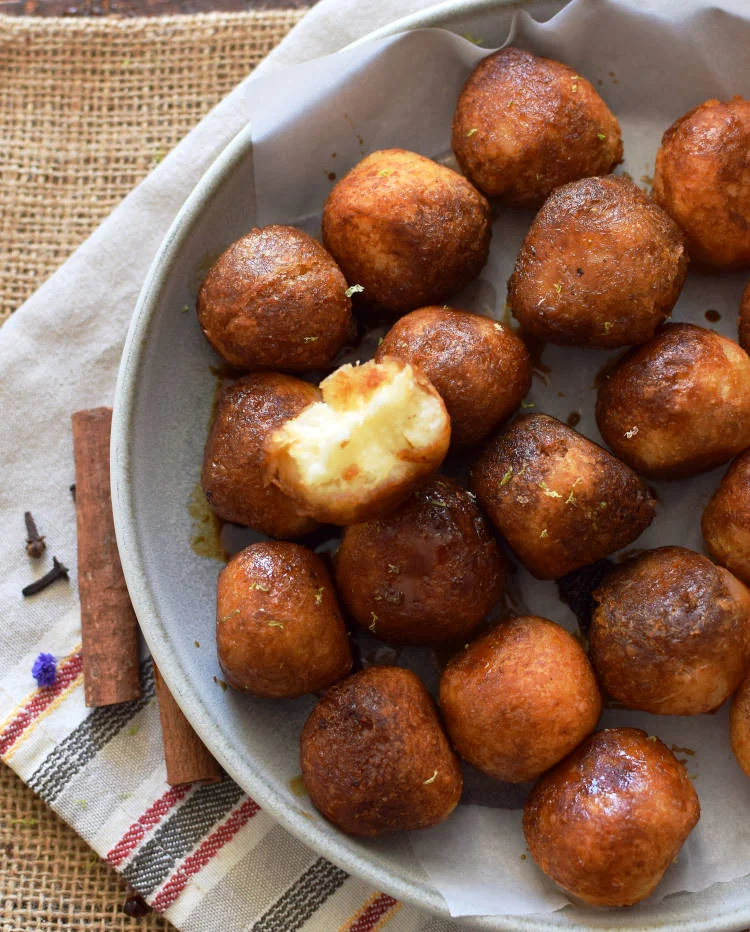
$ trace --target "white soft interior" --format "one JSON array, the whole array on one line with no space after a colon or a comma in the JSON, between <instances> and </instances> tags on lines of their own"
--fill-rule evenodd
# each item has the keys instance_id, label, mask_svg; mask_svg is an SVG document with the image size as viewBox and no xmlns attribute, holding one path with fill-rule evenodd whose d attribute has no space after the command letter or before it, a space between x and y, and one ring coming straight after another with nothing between
<instances>
[{"instance_id":1,"label":"white soft interior","mask_svg":"<svg viewBox=\"0 0 750 932\"><path fill-rule=\"evenodd\" d=\"M359 486L375 485L396 478L401 470L409 471L409 463L397 458L406 448L415 452L433 447L446 432L446 414L440 400L418 383L411 367L385 361L381 365L370 362L358 367L347 365L336 371L321 384L324 401L311 405L279 431L279 439L305 486L323 488L354 483ZM382 371L387 378L373 390L366 387L372 366Z\"/></svg>"}]
</instances>

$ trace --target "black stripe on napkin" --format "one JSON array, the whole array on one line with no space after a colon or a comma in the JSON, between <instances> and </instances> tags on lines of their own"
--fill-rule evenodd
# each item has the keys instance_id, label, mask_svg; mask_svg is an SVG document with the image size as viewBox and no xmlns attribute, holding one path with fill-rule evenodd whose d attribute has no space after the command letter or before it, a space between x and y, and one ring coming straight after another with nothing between
<instances>
[{"instance_id":1,"label":"black stripe on napkin","mask_svg":"<svg viewBox=\"0 0 750 932\"><path fill-rule=\"evenodd\" d=\"M121 875L144 896L149 896L165 882L180 860L187 856L242 799L245 794L235 783L226 778L222 783L200 786L189 797L170 817L141 849Z\"/></svg>"},{"instance_id":2,"label":"black stripe on napkin","mask_svg":"<svg viewBox=\"0 0 750 932\"><path fill-rule=\"evenodd\" d=\"M140 673L143 694L139 699L116 705L95 708L80 725L52 751L27 782L30 788L50 804L56 799L75 775L151 701L155 693L153 666L150 659L141 664Z\"/></svg>"},{"instance_id":3,"label":"black stripe on napkin","mask_svg":"<svg viewBox=\"0 0 750 932\"><path fill-rule=\"evenodd\" d=\"M347 879L346 873L321 857L287 890L277 902L252 925L252 932L294 932L302 926Z\"/></svg>"}]
</instances>

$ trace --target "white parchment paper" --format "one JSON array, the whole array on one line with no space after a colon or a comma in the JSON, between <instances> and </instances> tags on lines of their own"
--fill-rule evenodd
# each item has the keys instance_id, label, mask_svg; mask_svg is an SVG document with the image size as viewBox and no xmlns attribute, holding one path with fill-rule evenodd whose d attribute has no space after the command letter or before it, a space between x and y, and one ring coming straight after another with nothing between
<instances>
[{"instance_id":1,"label":"white parchment paper","mask_svg":"<svg viewBox=\"0 0 750 932\"><path fill-rule=\"evenodd\" d=\"M258 223L293 222L318 235L321 206L333 182L370 151L391 146L410 149L453 165L449 147L452 112L463 81L488 50L443 31L420 31L377 45L369 44L320 62L316 86L302 89L294 77L280 73L274 92L252 114ZM549 22L537 23L524 13L517 14L507 41L567 63L595 84L622 124L626 162L618 169L648 188L661 133L680 115L710 97L750 96L750 5L729 0L716 4L599 0L576 0ZM521 808L528 788L497 784L467 767L464 802L444 825L411 835L413 849L455 916L538 913L562 908L569 900L539 872L527 854L521 829ZM726 707L716 714L682 719L618 710L606 710L601 724L639 726L672 746L686 765L701 800L702 818L651 901L677 891L694 891L750 873L750 784L730 753ZM595 375L613 354L597 350L547 346L542 359L549 372L537 375L527 401L564 421L573 410L581 413L578 431L601 443L594 419ZM721 469L689 481L654 484L659 500L657 518L635 545L643 548L675 543L701 551L700 513L723 473ZM490 259L480 278L450 303L506 321L505 284L533 215L525 211L496 210ZM700 276L691 271L672 318L710 327L734 339L744 275ZM574 630L576 620L558 598L554 583L540 583L519 567L513 585L515 598L523 610L546 616ZM433 689L440 671L433 656L423 650L401 651L395 662L414 666ZM349 358L366 358L374 351L377 330ZM713 324L704 317L708 308L719 312L720 320Z\"/></svg>"}]
</instances>

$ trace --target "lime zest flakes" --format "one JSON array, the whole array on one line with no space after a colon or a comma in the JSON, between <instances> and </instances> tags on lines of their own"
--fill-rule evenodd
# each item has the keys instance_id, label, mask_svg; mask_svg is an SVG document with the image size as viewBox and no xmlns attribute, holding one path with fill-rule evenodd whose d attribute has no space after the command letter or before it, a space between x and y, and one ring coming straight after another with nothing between
<instances>
[{"instance_id":1,"label":"lime zest flakes","mask_svg":"<svg viewBox=\"0 0 750 932\"><path fill-rule=\"evenodd\" d=\"M605 321L604 324L604 333L608 333L613 325L611 321Z\"/></svg>"},{"instance_id":2,"label":"lime zest flakes","mask_svg":"<svg viewBox=\"0 0 750 932\"><path fill-rule=\"evenodd\" d=\"M500 483L500 487L504 487L506 485L510 482L513 475L513 469L514 468L510 467L505 474L502 479Z\"/></svg>"},{"instance_id":3,"label":"lime zest flakes","mask_svg":"<svg viewBox=\"0 0 750 932\"><path fill-rule=\"evenodd\" d=\"M383 336L379 336L378 339L377 346L380 347L384 341L384 337Z\"/></svg>"},{"instance_id":4,"label":"lime zest flakes","mask_svg":"<svg viewBox=\"0 0 750 932\"><path fill-rule=\"evenodd\" d=\"M315 604L321 604L322 602L323 594L325 590L325 587L320 587L316 590L315 597Z\"/></svg>"},{"instance_id":5,"label":"lime zest flakes","mask_svg":"<svg viewBox=\"0 0 750 932\"><path fill-rule=\"evenodd\" d=\"M388 572L391 574L399 574L401 569L397 566L389 563L388 566Z\"/></svg>"},{"instance_id":6,"label":"lime zest flakes","mask_svg":"<svg viewBox=\"0 0 750 932\"><path fill-rule=\"evenodd\" d=\"M540 539L548 538L548 531L546 528L541 531L540 536L539 534Z\"/></svg>"},{"instance_id":7,"label":"lime zest flakes","mask_svg":"<svg viewBox=\"0 0 750 932\"><path fill-rule=\"evenodd\" d=\"M526 401L527 400L522 400L521 404L521 408L528 409L536 407L535 403Z\"/></svg>"},{"instance_id":8,"label":"lime zest flakes","mask_svg":"<svg viewBox=\"0 0 750 932\"><path fill-rule=\"evenodd\" d=\"M371 612L372 622L368 627L371 632L375 633L376 627L376 623L378 620L378 616L373 612Z\"/></svg>"},{"instance_id":9,"label":"lime zest flakes","mask_svg":"<svg viewBox=\"0 0 750 932\"><path fill-rule=\"evenodd\" d=\"M355 284L348 287L345 291L345 296L350 298L357 293L361 293L365 290L363 286L359 284Z\"/></svg>"},{"instance_id":10,"label":"lime zest flakes","mask_svg":"<svg viewBox=\"0 0 750 932\"><path fill-rule=\"evenodd\" d=\"M432 498L428 499L430 502L444 508L448 507L447 503L441 498L437 496L433 496Z\"/></svg>"},{"instance_id":11,"label":"lime zest flakes","mask_svg":"<svg viewBox=\"0 0 750 932\"><path fill-rule=\"evenodd\" d=\"M262 583L255 581L250 584L249 588L251 591L256 590L263 591L261 592L266 592L270 591L270 587L266 586Z\"/></svg>"},{"instance_id":12,"label":"lime zest flakes","mask_svg":"<svg viewBox=\"0 0 750 932\"><path fill-rule=\"evenodd\" d=\"M138 734L139 730L139 725L135 724L129 727L127 731L128 736L133 737Z\"/></svg>"},{"instance_id":13,"label":"lime zest flakes","mask_svg":"<svg viewBox=\"0 0 750 932\"><path fill-rule=\"evenodd\" d=\"M553 286L558 295L562 292L562 284L560 283L554 283Z\"/></svg>"},{"instance_id":14,"label":"lime zest flakes","mask_svg":"<svg viewBox=\"0 0 750 932\"><path fill-rule=\"evenodd\" d=\"M460 36L473 44L480 46L483 40L467 32L462 32Z\"/></svg>"},{"instance_id":15,"label":"lime zest flakes","mask_svg":"<svg viewBox=\"0 0 750 932\"><path fill-rule=\"evenodd\" d=\"M551 498L556 499L561 499L562 495L558 492L553 489L549 488L543 480L538 483L539 488L543 491L545 495Z\"/></svg>"},{"instance_id":16,"label":"lime zest flakes","mask_svg":"<svg viewBox=\"0 0 750 932\"><path fill-rule=\"evenodd\" d=\"M307 343L311 343L316 341L320 338L317 336L306 336L304 337L304 341L307 345Z\"/></svg>"},{"instance_id":17,"label":"lime zest flakes","mask_svg":"<svg viewBox=\"0 0 750 932\"><path fill-rule=\"evenodd\" d=\"M565 504L576 504L576 500L574 492L575 489L578 484L583 481L583 477L579 476L574 482L572 486L568 497L565 501Z\"/></svg>"},{"instance_id":18,"label":"lime zest flakes","mask_svg":"<svg viewBox=\"0 0 750 932\"><path fill-rule=\"evenodd\" d=\"M631 439L638 434L639 428L635 425L627 431L626 431L624 435L626 439Z\"/></svg>"},{"instance_id":19,"label":"lime zest flakes","mask_svg":"<svg viewBox=\"0 0 750 932\"><path fill-rule=\"evenodd\" d=\"M654 742L658 740L657 736L653 735L649 736L645 739L651 742Z\"/></svg>"},{"instance_id":20,"label":"lime zest flakes","mask_svg":"<svg viewBox=\"0 0 750 932\"><path fill-rule=\"evenodd\" d=\"M181 309L182 314L183 313L187 313L189 311L189 307L186 303Z\"/></svg>"},{"instance_id":21,"label":"lime zest flakes","mask_svg":"<svg viewBox=\"0 0 750 932\"><path fill-rule=\"evenodd\" d=\"M276 627L282 629L286 626L282 623L277 621L271 621L267 623L269 627Z\"/></svg>"},{"instance_id":22,"label":"lime zest flakes","mask_svg":"<svg viewBox=\"0 0 750 932\"><path fill-rule=\"evenodd\" d=\"M240 613L242 609L236 608L225 615L219 619L219 624L227 621L232 617Z\"/></svg>"},{"instance_id":23,"label":"lime zest flakes","mask_svg":"<svg viewBox=\"0 0 750 932\"><path fill-rule=\"evenodd\" d=\"M382 177L388 177L393 171L393 169L384 169L386 168L378 170L378 175Z\"/></svg>"},{"instance_id":24,"label":"lime zest flakes","mask_svg":"<svg viewBox=\"0 0 750 932\"><path fill-rule=\"evenodd\" d=\"M600 510L604 510L608 507L608 503L605 501L600 501L599 506Z\"/></svg>"},{"instance_id":25,"label":"lime zest flakes","mask_svg":"<svg viewBox=\"0 0 750 932\"><path fill-rule=\"evenodd\" d=\"M435 770L432 776L423 782L423 785L427 785L432 784L435 780L438 774L438 770Z\"/></svg>"},{"instance_id":26,"label":"lime zest flakes","mask_svg":"<svg viewBox=\"0 0 750 932\"><path fill-rule=\"evenodd\" d=\"M606 134L599 132L598 134L597 132L597 137L600 141L604 141L607 137Z\"/></svg>"},{"instance_id":27,"label":"lime zest flakes","mask_svg":"<svg viewBox=\"0 0 750 932\"><path fill-rule=\"evenodd\" d=\"M515 102L515 101L511 99L508 103L506 108L510 108L514 106Z\"/></svg>"},{"instance_id":28,"label":"lime zest flakes","mask_svg":"<svg viewBox=\"0 0 750 932\"><path fill-rule=\"evenodd\" d=\"M472 128L466 133L467 138L469 138L473 136L478 132L477 128Z\"/></svg>"}]
</instances>

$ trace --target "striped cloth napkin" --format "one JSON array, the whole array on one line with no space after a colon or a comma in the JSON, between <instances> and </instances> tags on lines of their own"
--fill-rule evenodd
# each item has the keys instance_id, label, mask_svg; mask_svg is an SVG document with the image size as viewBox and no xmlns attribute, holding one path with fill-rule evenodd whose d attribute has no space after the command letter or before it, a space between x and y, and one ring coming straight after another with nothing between
<instances>
[{"instance_id":1,"label":"striped cloth napkin","mask_svg":"<svg viewBox=\"0 0 750 932\"><path fill-rule=\"evenodd\" d=\"M336 50L360 35L426 5L423 0L322 0L262 66L209 114L0 331L0 410L3 414L2 449L3 476L0 491L0 556L4 570L0 583L0 757L153 905L183 930L252 929L261 932L300 930L364 932L378 928L440 932L458 927L401 904L348 875L295 840L228 778L214 785L169 787L166 783L152 665L147 657L141 663L142 697L130 703L91 710L84 705L76 567L75 505L67 487L74 481L70 416L73 411L111 403L120 354L131 312L148 266L177 210L209 164L245 122L254 78L275 68ZM47 569L54 554L71 569L69 582L58 582L30 600L21 598L21 587ZM44 558L31 564L23 550L23 511L32 508L48 545ZM40 651L57 659L57 677L53 686L37 686L30 672Z\"/></svg>"}]
</instances>

